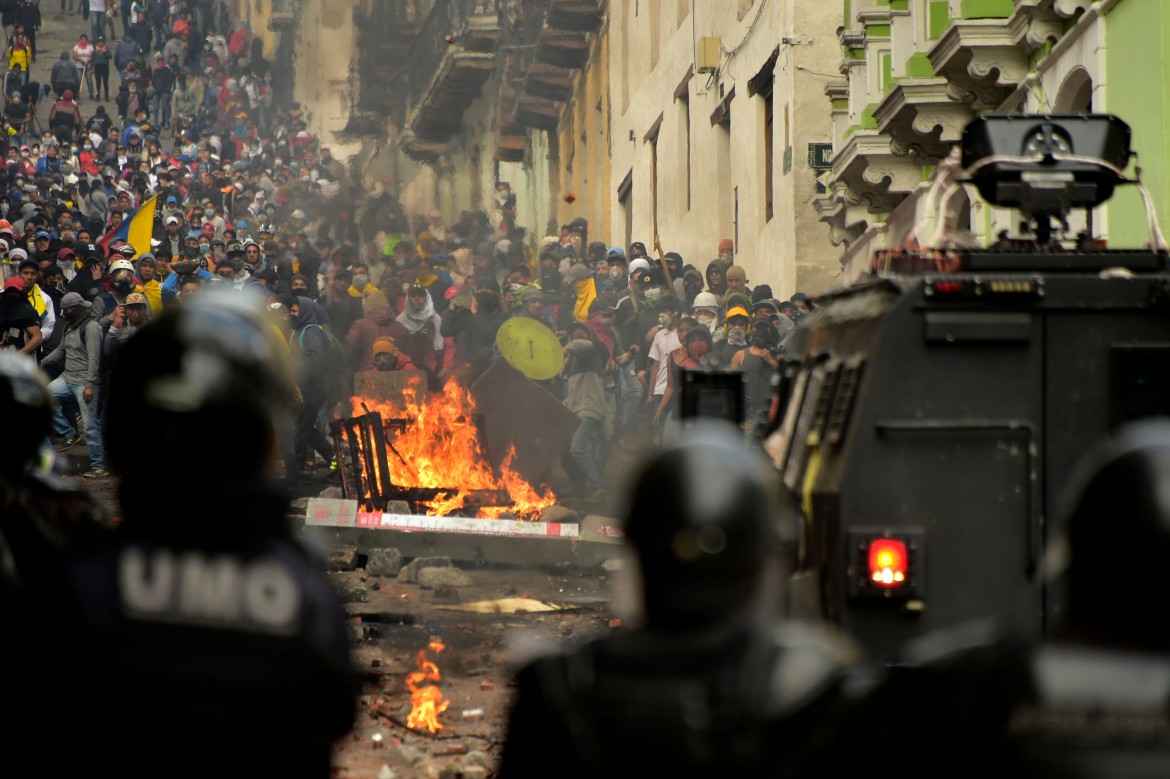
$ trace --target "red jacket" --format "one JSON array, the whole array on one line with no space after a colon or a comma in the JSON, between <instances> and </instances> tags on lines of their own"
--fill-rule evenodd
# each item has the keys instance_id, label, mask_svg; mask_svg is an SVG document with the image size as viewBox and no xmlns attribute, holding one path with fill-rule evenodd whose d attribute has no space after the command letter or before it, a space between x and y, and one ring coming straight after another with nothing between
<instances>
[{"instance_id":1,"label":"red jacket","mask_svg":"<svg viewBox=\"0 0 1170 779\"><path fill-rule=\"evenodd\" d=\"M357 371L374 370L373 352L373 343L379 337L392 336L391 327L394 323L394 317L390 310L379 308L371 311L353 323L346 337L347 349L350 365Z\"/></svg>"}]
</instances>

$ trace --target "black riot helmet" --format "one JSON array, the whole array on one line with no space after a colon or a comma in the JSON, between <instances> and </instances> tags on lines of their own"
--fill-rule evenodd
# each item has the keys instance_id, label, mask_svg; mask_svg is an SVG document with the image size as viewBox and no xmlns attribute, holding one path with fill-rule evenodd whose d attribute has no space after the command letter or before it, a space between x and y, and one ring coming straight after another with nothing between
<instances>
[{"instance_id":1,"label":"black riot helmet","mask_svg":"<svg viewBox=\"0 0 1170 779\"><path fill-rule=\"evenodd\" d=\"M1092 448L1072 473L1057 537L1051 540L1046 562L1049 574L1061 574L1066 586L1067 609L1064 628L1069 632L1091 638L1170 649L1170 623L1160 617L1170 599L1170 421L1148 420L1127 425Z\"/></svg>"},{"instance_id":2,"label":"black riot helmet","mask_svg":"<svg viewBox=\"0 0 1170 779\"><path fill-rule=\"evenodd\" d=\"M731 425L711 422L687 428L680 443L657 453L636 480L624 530L642 565L647 624L662 627L699 626L730 618L753 598L769 561L777 557L781 536L769 471L761 452L749 448L741 433Z\"/></svg>"},{"instance_id":3,"label":"black riot helmet","mask_svg":"<svg viewBox=\"0 0 1170 779\"><path fill-rule=\"evenodd\" d=\"M0 480L6 481L12 487L17 487L32 466L42 443L50 431L53 405L45 378L32 358L12 351L0 351L0 409L5 409L4 442L0 449Z\"/></svg>"},{"instance_id":4,"label":"black riot helmet","mask_svg":"<svg viewBox=\"0 0 1170 779\"><path fill-rule=\"evenodd\" d=\"M134 335L116 354L109 381L109 401L104 414L106 455L113 469L130 480L137 475L156 481L159 469L172 465L226 463L239 481L260 481L270 470L276 450L279 413L289 398L285 351L271 327L264 322L251 295L208 293L185 305L168 308L161 317Z\"/></svg>"}]
</instances>

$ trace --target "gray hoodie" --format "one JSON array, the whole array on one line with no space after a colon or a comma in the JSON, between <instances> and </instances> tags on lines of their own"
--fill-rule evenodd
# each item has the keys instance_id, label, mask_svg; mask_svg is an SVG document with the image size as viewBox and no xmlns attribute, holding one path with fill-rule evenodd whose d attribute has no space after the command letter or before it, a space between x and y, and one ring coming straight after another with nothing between
<instances>
[{"instance_id":1,"label":"gray hoodie","mask_svg":"<svg viewBox=\"0 0 1170 779\"><path fill-rule=\"evenodd\" d=\"M64 366L62 376L67 383L96 389L98 385L100 360L103 344L103 335L101 327L91 314L88 308L78 321L65 321L66 332L59 345L42 361L42 367L55 365L63 362Z\"/></svg>"}]
</instances>

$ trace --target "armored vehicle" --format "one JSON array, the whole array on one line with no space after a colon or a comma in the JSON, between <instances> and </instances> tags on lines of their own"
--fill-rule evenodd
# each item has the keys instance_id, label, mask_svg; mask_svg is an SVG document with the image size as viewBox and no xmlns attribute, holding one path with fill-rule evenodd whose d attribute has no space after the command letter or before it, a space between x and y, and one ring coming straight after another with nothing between
<instances>
[{"instance_id":1,"label":"armored vehicle","mask_svg":"<svg viewBox=\"0 0 1170 779\"><path fill-rule=\"evenodd\" d=\"M790 593L793 613L827 616L857 638L877 657L889 657L911 637L967 620L989 616L1024 634L1041 634L1060 616L1060 591L1044 577L1042 563L1062 488L1075 461L1100 435L1129 420L1170 414L1170 286L1166 248L1155 223L1148 249L1110 250L1084 239L1072 247L1053 238L1052 220L1064 221L1071 209L1098 206L1122 183L1129 156L1129 128L1114 116L988 116L967 127L962 142L962 169L984 198L995 205L1019 208L1032 222L1030 239L1002 241L992 248L903 249L878 256L874 278L826 297L800 330L780 385L780 423L766 445L803 519ZM1102 577L1121 561L1102 559Z\"/></svg>"}]
</instances>

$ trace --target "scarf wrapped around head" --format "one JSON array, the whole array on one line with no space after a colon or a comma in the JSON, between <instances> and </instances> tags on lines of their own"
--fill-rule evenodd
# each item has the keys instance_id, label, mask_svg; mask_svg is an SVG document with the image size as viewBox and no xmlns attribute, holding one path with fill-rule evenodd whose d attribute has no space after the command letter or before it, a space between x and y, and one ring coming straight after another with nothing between
<instances>
[{"instance_id":1,"label":"scarf wrapped around head","mask_svg":"<svg viewBox=\"0 0 1170 779\"><path fill-rule=\"evenodd\" d=\"M424 304L420 310L415 310L412 305L408 294L403 310L395 320L406 328L407 332L413 335L419 333L428 323L433 325L433 346L436 351L442 350L444 342L439 330L439 326L433 321L436 317L434 305L429 291L426 291L426 296Z\"/></svg>"}]
</instances>

